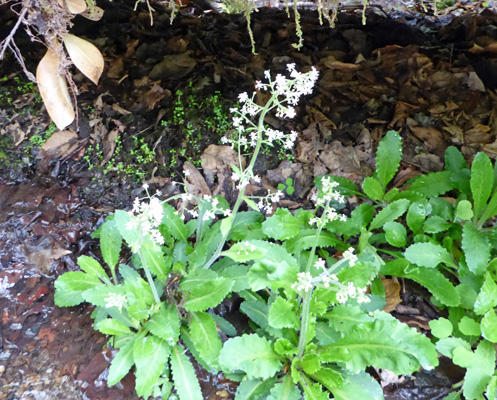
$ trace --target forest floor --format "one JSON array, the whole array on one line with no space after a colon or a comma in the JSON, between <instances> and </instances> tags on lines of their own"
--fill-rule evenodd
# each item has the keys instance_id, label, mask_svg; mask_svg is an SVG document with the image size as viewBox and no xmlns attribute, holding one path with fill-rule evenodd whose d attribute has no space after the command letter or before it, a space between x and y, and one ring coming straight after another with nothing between
<instances>
[{"instance_id":1,"label":"forest floor","mask_svg":"<svg viewBox=\"0 0 497 400\"><path fill-rule=\"evenodd\" d=\"M78 87L78 125L59 133L49 119L36 88L27 80L11 55L0 64L0 295L1 324L0 363L0 400L57 399L136 399L132 374L111 389L105 385L111 352L105 348L106 338L92 329L90 307L57 308L53 301L53 280L63 272L77 269L76 258L82 254L99 257L98 243L90 235L114 209L130 209L144 182L168 195L177 190L174 181L182 181L184 168L193 172L186 182L201 193L211 193L222 153L220 138L231 130L230 108L241 91L252 92L255 80L263 78L265 70L283 74L288 63L296 63L297 70L307 71L313 64L321 72L315 91L300 104L295 120L270 119L269 123L278 129L299 131L298 143L291 156L276 148L260 157L256 165L266 188L274 188L291 177L295 191L279 204L291 210L309 206L309 194L315 177L324 174L340 175L359 183L373 172L376 145L388 130L398 130L403 138L404 152L399 179L405 180L420 172L442 170L444 150L451 145L458 147L469 161L480 150L497 157L497 14L479 4L456 4L447 16L428 17L416 7L388 11L372 7L363 26L360 8L351 8L340 14L335 28L319 24L316 11L302 11L303 47L299 52L291 45L298 42L294 22L283 10L264 8L251 16L257 54L253 54L243 15L223 15L196 7L183 8L171 24L168 13L156 12L152 27L147 10L104 1L105 16L98 23L76 18L72 33L93 41L105 56L106 68L98 88L77 72L74 77ZM441 366L430 372L423 371L412 376L394 377L380 371L370 371L383 385L386 399L442 399L462 377L459 369L442 359ZM408 325L428 333L430 320L438 317L438 309L429 303L429 295L409 282L396 282L389 299L390 312ZM205 399L232 399L237 386L220 375L211 375L197 367ZM30 70L34 71L45 47L32 43L22 32L15 38ZM7 35L13 15L6 7L0 7L0 40ZM229 313L239 312L226 304ZM207 157L219 161L206 163Z\"/></svg>"}]
</instances>

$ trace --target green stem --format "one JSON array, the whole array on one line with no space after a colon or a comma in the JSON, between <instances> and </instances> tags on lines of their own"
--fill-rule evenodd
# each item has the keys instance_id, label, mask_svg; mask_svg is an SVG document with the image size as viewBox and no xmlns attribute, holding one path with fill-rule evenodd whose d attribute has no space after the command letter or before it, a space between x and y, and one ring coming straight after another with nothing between
<instances>
[{"instance_id":1,"label":"green stem","mask_svg":"<svg viewBox=\"0 0 497 400\"><path fill-rule=\"evenodd\" d=\"M115 268L116 267L111 267L113 268L110 268L112 276L112 280L114 285L118 285L119 283L117 279Z\"/></svg>"},{"instance_id":2,"label":"green stem","mask_svg":"<svg viewBox=\"0 0 497 400\"><path fill-rule=\"evenodd\" d=\"M312 289L304 293L302 305L302 315L298 348L298 352L297 357L302 357L304 353L309 325L310 313L310 304L312 296L313 289ZM311 268L318 242L320 234L324 226L321 223L316 233L314 242L308 260L305 272L309 273Z\"/></svg>"},{"instance_id":3,"label":"green stem","mask_svg":"<svg viewBox=\"0 0 497 400\"><path fill-rule=\"evenodd\" d=\"M244 170L244 175L247 175L247 172L251 173L255 164L256 160L261 148L263 140L264 123L264 119L267 113L271 109L272 103L276 101L278 96L277 94L273 94L262 110L259 119L257 130L259 132L255 149L248 167ZM239 193L232 212L231 221L216 250L212 256L202 268L206 269L210 268L216 261L219 257L223 249L232 227L237 213L244 199L245 185Z\"/></svg>"},{"instance_id":4,"label":"green stem","mask_svg":"<svg viewBox=\"0 0 497 400\"><path fill-rule=\"evenodd\" d=\"M144 269L147 280L151 288L156 304L160 304L161 302L159 295L150 271L141 253L141 251L139 251L140 258L142 262L143 269Z\"/></svg>"}]
</instances>

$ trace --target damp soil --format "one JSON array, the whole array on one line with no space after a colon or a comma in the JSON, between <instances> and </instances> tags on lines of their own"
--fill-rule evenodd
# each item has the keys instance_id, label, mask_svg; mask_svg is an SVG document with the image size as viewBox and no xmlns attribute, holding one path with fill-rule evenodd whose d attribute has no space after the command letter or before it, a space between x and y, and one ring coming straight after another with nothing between
<instances>
[{"instance_id":1,"label":"damp soil","mask_svg":"<svg viewBox=\"0 0 497 400\"><path fill-rule=\"evenodd\" d=\"M283 73L288 62L296 62L299 70L316 64L322 73L319 84L305 106L299 107L296 122L273 119L267 122L279 129L296 129L301 135L292 159L283 162L276 149L258 160L259 171L270 188L292 176L297 191L282 204L290 208L305 207L313 177L328 172L360 181L374 169L374 148L387 129L399 129L404 139L406 153L401 166L405 177L441 168L444 148L455 144L469 158L481 149L494 156L497 150L494 120L497 61L492 50L473 50L497 43L497 15L490 11L462 6L450 20L429 18L415 9L397 10L395 17L372 12L365 27L356 9L341 14L335 29L319 25L314 10L301 12L305 44L300 53L293 48L295 25L281 9L262 9L251 17L258 55L252 53L243 17L217 14L201 3L182 9L171 25L169 14L159 8L151 28L147 10L133 11L134 2L102 3L105 15L99 23L76 18L72 32L95 42L106 58L106 70L98 87L77 73L79 122L71 127L77 137L66 147L42 147L54 130L35 89L30 86L11 55L0 64L0 305L1 315L0 372L0 399L93 399L137 399L132 373L116 386L108 389L105 378L112 355L105 337L92 329L91 307L55 308L53 282L61 273L77 269L76 259L82 254L99 258L98 243L90 235L114 209L129 209L144 180L167 195L173 193L186 161L196 161L209 144L218 144L223 118L242 90L251 91L255 80L262 78L265 70ZM437 369L395 379L370 371L384 385L385 399L443 399L451 390L451 386L462 379L462 371L444 359ZM428 322L440 313L428 301L429 296L413 284L404 283L402 303L391 313L406 323L428 333ZM237 386L220 375L210 375L195 364L205 399L232 399ZM45 49L20 32L16 41L32 72ZM7 35L14 15L4 6L0 8L0 39ZM216 309L234 320L241 320L235 301ZM207 123L207 117L218 111L220 118ZM214 176L206 182L214 186Z\"/></svg>"}]
</instances>

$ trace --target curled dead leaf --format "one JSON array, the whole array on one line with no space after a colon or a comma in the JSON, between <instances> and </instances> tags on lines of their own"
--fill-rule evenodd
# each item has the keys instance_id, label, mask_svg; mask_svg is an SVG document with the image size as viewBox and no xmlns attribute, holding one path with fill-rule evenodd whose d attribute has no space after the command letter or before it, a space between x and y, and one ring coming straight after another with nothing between
<instances>
[{"instance_id":1,"label":"curled dead leaf","mask_svg":"<svg viewBox=\"0 0 497 400\"><path fill-rule=\"evenodd\" d=\"M67 34L64 38L64 43L71 59L79 70L86 76L96 84L98 84L98 81L103 71L104 65L104 60L102 55L96 46L91 43L72 34Z\"/></svg>"},{"instance_id":2,"label":"curled dead leaf","mask_svg":"<svg viewBox=\"0 0 497 400\"><path fill-rule=\"evenodd\" d=\"M85 0L57 0L58 4L62 7L66 9L70 12L74 14L79 14L83 12L87 9L87 5Z\"/></svg>"},{"instance_id":3,"label":"curled dead leaf","mask_svg":"<svg viewBox=\"0 0 497 400\"><path fill-rule=\"evenodd\" d=\"M104 13L103 9L97 6L92 6L85 11L79 14L82 16L92 21L99 21L102 17Z\"/></svg>"},{"instance_id":4,"label":"curled dead leaf","mask_svg":"<svg viewBox=\"0 0 497 400\"><path fill-rule=\"evenodd\" d=\"M74 121L75 115L70 98L65 78L59 72L59 59L54 50L48 49L45 55L38 65L36 73L37 80L41 96L51 118L60 131L65 128Z\"/></svg>"}]
</instances>

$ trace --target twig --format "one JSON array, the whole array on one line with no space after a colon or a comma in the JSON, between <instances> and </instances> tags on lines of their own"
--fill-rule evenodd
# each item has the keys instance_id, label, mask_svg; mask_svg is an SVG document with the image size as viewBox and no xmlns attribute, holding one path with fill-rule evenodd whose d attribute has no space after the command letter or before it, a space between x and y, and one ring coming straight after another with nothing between
<instances>
[{"instance_id":1,"label":"twig","mask_svg":"<svg viewBox=\"0 0 497 400\"><path fill-rule=\"evenodd\" d=\"M13 40L13 36L14 36L21 23L24 19L24 17L28 10L25 6L20 14L18 20L13 28L7 37L2 42L0 45L0 60L2 60L4 56L4 54L11 41Z\"/></svg>"}]
</instances>

